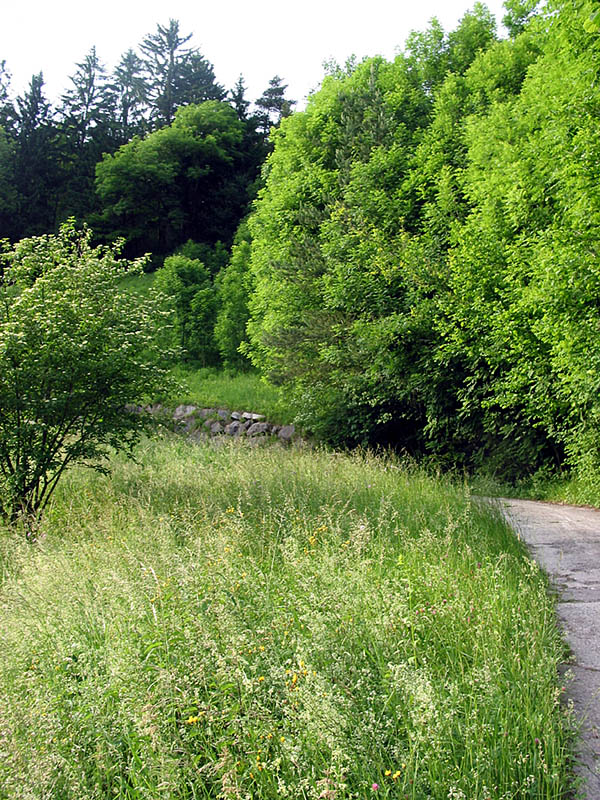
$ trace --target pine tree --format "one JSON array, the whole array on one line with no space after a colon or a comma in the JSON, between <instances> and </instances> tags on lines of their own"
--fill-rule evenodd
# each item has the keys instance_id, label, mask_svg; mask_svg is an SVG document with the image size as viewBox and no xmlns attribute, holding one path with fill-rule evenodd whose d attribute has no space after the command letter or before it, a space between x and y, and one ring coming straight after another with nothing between
<instances>
[{"instance_id":1,"label":"pine tree","mask_svg":"<svg viewBox=\"0 0 600 800\"><path fill-rule=\"evenodd\" d=\"M63 161L59 149L59 133L52 108L44 94L44 81L42 72L32 76L28 90L16 100L15 150L15 180L18 210L12 235L15 239L30 234L45 233L55 227L58 198L61 190Z\"/></svg>"},{"instance_id":2,"label":"pine tree","mask_svg":"<svg viewBox=\"0 0 600 800\"><path fill-rule=\"evenodd\" d=\"M245 99L246 88L243 77L241 74L233 88L229 92L229 101L235 110L240 120L245 121L248 117L248 110L251 103Z\"/></svg>"},{"instance_id":3,"label":"pine tree","mask_svg":"<svg viewBox=\"0 0 600 800\"><path fill-rule=\"evenodd\" d=\"M191 39L192 33L182 37L179 32L179 22L171 18L168 27L158 25L156 33L148 35L143 41L140 47L145 57L144 64L148 79L148 95L152 105L151 117L156 128L171 124L177 106L175 101L177 78L177 68L180 61L193 51L183 46Z\"/></svg>"},{"instance_id":4,"label":"pine tree","mask_svg":"<svg viewBox=\"0 0 600 800\"><path fill-rule=\"evenodd\" d=\"M260 98L256 100L255 105L262 111L259 116L265 134L268 134L271 126L278 126L283 118L290 116L293 107L297 101L286 99L285 92L288 87L282 84L282 80L277 74L269 82L269 87L265 90Z\"/></svg>"},{"instance_id":5,"label":"pine tree","mask_svg":"<svg viewBox=\"0 0 600 800\"><path fill-rule=\"evenodd\" d=\"M101 137L106 138L109 133L110 124L114 116L114 103L105 69L98 58L95 47L93 46L82 62L78 63L76 72L70 79L72 86L62 97L62 106L61 111L66 129L71 133L76 150L81 150L87 141Z\"/></svg>"},{"instance_id":6,"label":"pine tree","mask_svg":"<svg viewBox=\"0 0 600 800\"><path fill-rule=\"evenodd\" d=\"M117 135L121 143L127 143L135 134L142 135L148 127L147 119L148 105L148 87L144 74L144 63L133 50L129 49L122 55L121 60L113 73L113 81L110 85L110 89L113 94Z\"/></svg>"}]
</instances>

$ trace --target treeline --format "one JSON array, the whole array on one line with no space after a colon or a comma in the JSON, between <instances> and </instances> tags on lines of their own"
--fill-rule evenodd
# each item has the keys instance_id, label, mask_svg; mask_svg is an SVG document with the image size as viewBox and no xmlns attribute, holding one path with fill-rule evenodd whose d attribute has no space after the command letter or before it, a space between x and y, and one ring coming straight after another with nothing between
<instances>
[{"instance_id":1,"label":"treeline","mask_svg":"<svg viewBox=\"0 0 600 800\"><path fill-rule=\"evenodd\" d=\"M27 90L15 98L11 93L9 65L0 60L0 236L15 241L25 237L54 231L70 216L90 223L99 238L110 241L120 234L126 237L129 254L137 255L149 250L158 258L189 238L213 245L219 239L230 245L233 234L255 193L258 174L267 152L269 127L291 111L293 103L285 97L285 86L277 75L253 105L246 97L243 77L228 91L217 82L212 64L190 43L191 34L183 36L175 19L144 38L137 52L130 48L110 74L93 48L78 65L56 107L45 96L43 73L33 76ZM178 115L178 110L206 103L201 112Z\"/></svg>"},{"instance_id":2,"label":"treeline","mask_svg":"<svg viewBox=\"0 0 600 800\"><path fill-rule=\"evenodd\" d=\"M553 1L538 9L535 0L506 0L508 39L498 39L494 19L482 4L465 15L455 31L446 35L437 23L409 38L404 52L391 63L379 58L333 70L303 112L294 114L278 129L264 175L266 181L249 222L250 241L236 250L230 271L249 287L247 335L240 336L241 347L260 371L295 396L301 422L336 445L363 442L395 445L415 453L431 453L443 463L471 467L484 464L509 478L534 469L569 466L594 477L600 474L600 205L599 42L595 3L578 0Z\"/></svg>"},{"instance_id":3,"label":"treeline","mask_svg":"<svg viewBox=\"0 0 600 800\"><path fill-rule=\"evenodd\" d=\"M256 105L265 115L250 115L241 84L226 98L211 76L206 85L216 96L190 96L158 90L164 81L147 90L144 114L127 116L142 127L116 148L103 148L78 197L93 197L86 216L102 238L124 237L129 257L151 250L161 268L156 282L170 297L176 313L176 336L191 360L240 368L251 364L293 397L303 427L335 445L382 444L433 457L441 464L470 468L484 465L504 477L568 467L599 482L600 470L600 189L600 98L598 83L600 13L592 0L505 0L507 38L499 39L493 15L481 3L465 14L456 30L447 34L434 19L426 31L413 33L392 63L381 58L330 66L320 90L310 97L306 111L294 113L277 78ZM5 121L0 147L14 159L27 141L27 124ZM80 169L77 162L44 156L39 169ZM0 157L0 196L13 197L5 165L18 162ZM26 213L54 208L31 187ZM53 216L78 212L58 191ZM101 131L99 121L77 139L84 150ZM179 64L200 66L200 54L182 49ZM66 114L46 128L62 131L52 146L69 131ZM22 97L16 104L22 115L29 104ZM145 59L157 40L147 37Z\"/></svg>"}]
</instances>

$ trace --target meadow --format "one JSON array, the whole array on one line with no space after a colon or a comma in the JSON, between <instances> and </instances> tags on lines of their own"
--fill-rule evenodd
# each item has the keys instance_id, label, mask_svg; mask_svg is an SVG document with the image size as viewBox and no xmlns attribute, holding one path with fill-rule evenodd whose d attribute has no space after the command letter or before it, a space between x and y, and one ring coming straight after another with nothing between
<instances>
[{"instance_id":1,"label":"meadow","mask_svg":"<svg viewBox=\"0 0 600 800\"><path fill-rule=\"evenodd\" d=\"M244 372L230 372L214 368L197 368L180 364L172 369L172 375L180 386L177 393L177 398L171 398L171 405L181 402L202 407L226 408L230 410L251 411L265 415L270 422L287 425L293 421L294 412L281 391L265 382L258 373L252 371Z\"/></svg>"},{"instance_id":2,"label":"meadow","mask_svg":"<svg viewBox=\"0 0 600 800\"><path fill-rule=\"evenodd\" d=\"M111 477L76 468L65 476L32 544L14 530L1 535L0 646L0 798L4 800L136 800L218 798L369 798L501 800L567 798L570 790L572 728L569 710L562 707L558 665L565 656L545 578L495 510L472 501L467 487L388 458L230 441L197 445L166 432L139 445L136 464L115 455Z\"/></svg>"}]
</instances>

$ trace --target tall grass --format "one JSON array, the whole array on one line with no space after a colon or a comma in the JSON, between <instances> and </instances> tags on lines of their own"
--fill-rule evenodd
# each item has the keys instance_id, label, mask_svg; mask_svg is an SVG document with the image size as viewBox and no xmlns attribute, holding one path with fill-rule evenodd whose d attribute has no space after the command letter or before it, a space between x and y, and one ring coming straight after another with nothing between
<instances>
[{"instance_id":1,"label":"tall grass","mask_svg":"<svg viewBox=\"0 0 600 800\"><path fill-rule=\"evenodd\" d=\"M75 470L66 478L40 530L40 544L19 549L8 561L0 594L0 798L44 800L242 798L468 798L566 798L569 785L569 719L561 709L557 666L564 654L544 578L499 517L471 503L466 489L376 457L274 448L257 449L242 441L200 446L167 437L141 446L138 465L116 458L112 478Z\"/></svg>"}]
</instances>

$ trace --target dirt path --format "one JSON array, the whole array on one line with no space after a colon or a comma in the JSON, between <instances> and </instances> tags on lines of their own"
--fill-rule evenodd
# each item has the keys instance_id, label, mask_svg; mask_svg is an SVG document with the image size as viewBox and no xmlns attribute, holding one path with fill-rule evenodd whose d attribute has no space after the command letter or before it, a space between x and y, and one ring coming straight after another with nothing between
<instances>
[{"instance_id":1,"label":"dirt path","mask_svg":"<svg viewBox=\"0 0 600 800\"><path fill-rule=\"evenodd\" d=\"M548 574L559 593L558 614L576 663L568 665L575 678L567 687L567 694L583 721L580 774L586 783L581 795L589 800L600 800L600 511L570 506L563 506L531 501L502 499L500 503L503 512L528 546L533 556Z\"/></svg>"}]
</instances>

